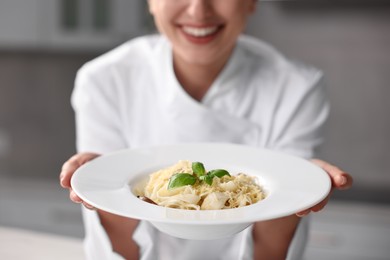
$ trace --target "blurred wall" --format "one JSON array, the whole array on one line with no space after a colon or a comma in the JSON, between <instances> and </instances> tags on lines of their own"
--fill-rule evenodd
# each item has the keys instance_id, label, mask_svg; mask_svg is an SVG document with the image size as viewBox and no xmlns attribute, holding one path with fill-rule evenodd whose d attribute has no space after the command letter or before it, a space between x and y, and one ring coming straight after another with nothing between
<instances>
[{"instance_id":1,"label":"blurred wall","mask_svg":"<svg viewBox=\"0 0 390 260\"><path fill-rule=\"evenodd\" d=\"M351 1L343 4L336 1L290 1L280 2L260 1L257 11L250 20L247 32L268 41L290 57L302 60L317 66L325 72L332 111L326 134L326 141L320 156L341 166L355 175L355 186L351 191L337 195L340 198L348 199L369 200L390 203L390 137L390 118L387 113L390 109L390 104L387 100L390 96L390 23L390 4L365 1L359 3ZM62 162L75 151L74 144L74 123L69 101L76 71L86 61L102 53L104 50L89 52L80 51L76 52L49 51L39 50L26 50L0 51L0 175L42 177L56 179Z\"/></svg>"},{"instance_id":2,"label":"blurred wall","mask_svg":"<svg viewBox=\"0 0 390 260\"><path fill-rule=\"evenodd\" d=\"M84 63L97 54L63 53L54 53L31 51L0 51L0 174L16 176L33 177L44 177L57 178L62 161L75 152L74 143L74 124L73 113L70 106L70 96L76 71Z\"/></svg>"}]
</instances>

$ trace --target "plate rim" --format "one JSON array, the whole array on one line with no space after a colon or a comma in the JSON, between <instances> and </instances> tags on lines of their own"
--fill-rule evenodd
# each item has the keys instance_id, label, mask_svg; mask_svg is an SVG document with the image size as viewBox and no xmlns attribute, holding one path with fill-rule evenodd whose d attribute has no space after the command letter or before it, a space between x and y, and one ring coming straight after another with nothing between
<instances>
[{"instance_id":1,"label":"plate rim","mask_svg":"<svg viewBox=\"0 0 390 260\"><path fill-rule=\"evenodd\" d=\"M164 145L157 145L134 148L127 148L107 153L83 165L77 169L71 179L71 185L75 193L82 199L89 204L97 208L119 215L132 218L154 222L169 223L192 225L208 225L242 223L252 222L273 219L294 214L302 210L312 207L324 199L329 194L331 187L331 182L327 173L318 166L303 158L293 155L273 150L240 144L224 143L198 143L187 143ZM138 199L134 200L135 196L129 198L128 203L133 202L135 207L140 207L149 212L153 212L151 216L134 212L133 214L101 205L100 203L90 199L85 193L80 185L80 177L83 172L88 171L94 165L98 164L115 157L127 154L152 153L157 150L172 149L195 148L193 147L201 148L238 149L242 149L262 154L266 154L294 161L311 167L317 171L317 174L322 175L324 183L322 185L322 194L305 205L305 208L297 208L293 210L289 210L281 211L277 214L270 214L265 217L259 216L247 216L257 212L255 208L260 207L258 203L243 207L234 209L212 210L204 210L196 211L167 208L146 203ZM232 212L237 212L231 215L244 215L244 217L225 217ZM124 183L121 187L116 187L119 189L126 189L128 184ZM128 180L134 179L136 175L129 176ZM261 201L259 203L263 203L266 201Z\"/></svg>"}]
</instances>

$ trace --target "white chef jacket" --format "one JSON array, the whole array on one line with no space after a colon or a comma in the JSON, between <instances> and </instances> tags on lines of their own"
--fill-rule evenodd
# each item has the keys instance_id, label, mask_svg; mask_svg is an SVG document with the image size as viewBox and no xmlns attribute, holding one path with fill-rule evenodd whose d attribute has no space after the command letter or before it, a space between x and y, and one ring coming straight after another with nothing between
<instances>
[{"instance_id":1,"label":"white chef jacket","mask_svg":"<svg viewBox=\"0 0 390 260\"><path fill-rule=\"evenodd\" d=\"M322 85L322 73L315 68L287 59L266 43L248 36L241 36L226 66L200 102L195 100L184 91L175 76L172 63L172 50L165 36L153 35L134 39L87 63L78 72L74 91L72 95L72 104L76 114L77 148L79 152L91 151L103 154L120 149L190 142L225 142L236 143L276 150L307 158L313 157L316 147L322 142L321 131L328 114L328 107ZM171 259L191 260L238 259L252 259L253 244L250 227L233 237L210 241L198 241L175 238L159 231L148 222L142 221L133 234L133 239L139 244L142 260ZM111 244L100 223L96 212L83 210L86 234L85 247L88 259L121 259L118 255L112 252ZM307 219L300 223L289 251L288 259L300 259L305 244L307 232Z\"/></svg>"}]
</instances>

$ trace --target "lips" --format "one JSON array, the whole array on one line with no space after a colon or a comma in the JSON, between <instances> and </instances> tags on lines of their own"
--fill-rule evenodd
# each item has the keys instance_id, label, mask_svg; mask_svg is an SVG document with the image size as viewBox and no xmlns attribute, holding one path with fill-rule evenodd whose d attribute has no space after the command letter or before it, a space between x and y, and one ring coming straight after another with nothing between
<instances>
[{"instance_id":1,"label":"lips","mask_svg":"<svg viewBox=\"0 0 390 260\"><path fill-rule=\"evenodd\" d=\"M181 26L181 31L187 40L195 44L206 44L214 40L220 32L223 27L224 26L192 26L185 25Z\"/></svg>"}]
</instances>

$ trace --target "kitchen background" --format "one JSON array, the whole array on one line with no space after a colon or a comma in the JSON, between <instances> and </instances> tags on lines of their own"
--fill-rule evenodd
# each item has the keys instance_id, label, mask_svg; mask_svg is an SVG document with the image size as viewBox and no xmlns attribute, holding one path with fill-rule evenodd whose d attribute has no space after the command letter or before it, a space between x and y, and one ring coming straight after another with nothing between
<instances>
[{"instance_id":1,"label":"kitchen background","mask_svg":"<svg viewBox=\"0 0 390 260\"><path fill-rule=\"evenodd\" d=\"M76 71L82 64L130 38L152 32L151 20L146 7L146 0L0 0L0 259L25 259L20 254L36 255L36 259L48 259L60 249L64 259L81 259L81 239L83 232L79 206L69 203L66 192L57 185L58 174L63 161L75 152L74 141L74 119L69 100ZM353 174L355 182L351 190L335 193L326 210L313 216L313 224L310 241L305 259L338 259L379 260L390 259L390 115L390 1L362 0L348 1L294 0L288 1L260 1L257 11L249 21L247 33L266 40L290 57L310 63L322 69L325 73L332 110L326 134L326 142L321 152L321 158L334 162ZM24 243L25 250L21 250L20 243Z\"/></svg>"}]
</instances>

